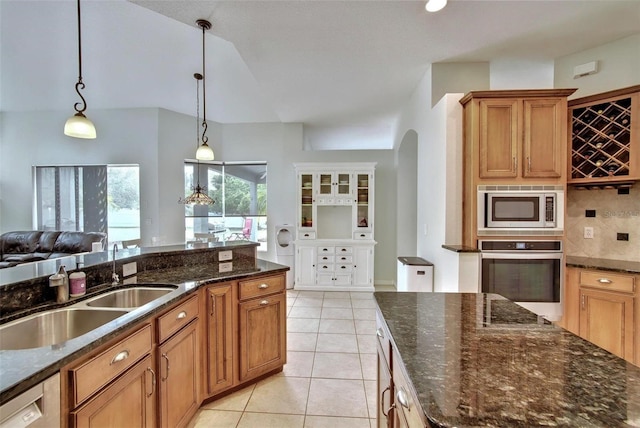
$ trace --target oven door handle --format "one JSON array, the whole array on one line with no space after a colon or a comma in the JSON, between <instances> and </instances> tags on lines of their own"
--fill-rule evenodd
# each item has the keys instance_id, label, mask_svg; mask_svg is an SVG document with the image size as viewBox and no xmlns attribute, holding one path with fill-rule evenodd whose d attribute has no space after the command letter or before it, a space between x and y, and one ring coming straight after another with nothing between
<instances>
[{"instance_id":1,"label":"oven door handle","mask_svg":"<svg viewBox=\"0 0 640 428\"><path fill-rule=\"evenodd\" d=\"M522 250L524 251L508 252L481 252L481 259L522 259L526 260L531 259L555 259L562 260L564 256L562 252L544 252L530 251Z\"/></svg>"}]
</instances>

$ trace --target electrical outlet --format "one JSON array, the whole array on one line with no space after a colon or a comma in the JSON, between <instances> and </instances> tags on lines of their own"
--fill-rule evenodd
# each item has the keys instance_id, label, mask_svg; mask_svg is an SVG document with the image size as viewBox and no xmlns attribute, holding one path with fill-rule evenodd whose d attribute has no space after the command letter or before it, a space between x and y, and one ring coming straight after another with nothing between
<instances>
[{"instance_id":1,"label":"electrical outlet","mask_svg":"<svg viewBox=\"0 0 640 428\"><path fill-rule=\"evenodd\" d=\"M219 263L219 272L228 272L232 271L233 267L232 264L233 266L232 262L227 262L225 263Z\"/></svg>"},{"instance_id":2,"label":"electrical outlet","mask_svg":"<svg viewBox=\"0 0 640 428\"><path fill-rule=\"evenodd\" d=\"M136 262L133 262L129 263L123 264L123 277L127 277L133 275L137 273L137 264Z\"/></svg>"},{"instance_id":3,"label":"electrical outlet","mask_svg":"<svg viewBox=\"0 0 640 428\"><path fill-rule=\"evenodd\" d=\"M228 251L220 251L218 254L219 261L223 261L232 260L232 251L230 250L226 250Z\"/></svg>"},{"instance_id":4,"label":"electrical outlet","mask_svg":"<svg viewBox=\"0 0 640 428\"><path fill-rule=\"evenodd\" d=\"M594 237L594 231L593 227L584 227L584 239L593 239Z\"/></svg>"}]
</instances>

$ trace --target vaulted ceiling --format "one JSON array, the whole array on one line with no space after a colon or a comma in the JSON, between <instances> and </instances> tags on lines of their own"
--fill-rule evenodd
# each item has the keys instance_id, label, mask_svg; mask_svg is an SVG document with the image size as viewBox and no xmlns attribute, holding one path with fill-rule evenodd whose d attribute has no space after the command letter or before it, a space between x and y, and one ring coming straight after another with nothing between
<instances>
[{"instance_id":1,"label":"vaulted ceiling","mask_svg":"<svg viewBox=\"0 0 640 428\"><path fill-rule=\"evenodd\" d=\"M395 121L430 64L440 62L466 62L520 59L542 62L601 45L640 32L640 1L586 1L540 0L527 1L451 0L445 9L434 14L424 11L424 1L383 0L293 0L226 0L84 0L83 5L83 36L85 71L90 103L94 108L114 108L154 106L194 115L195 82L191 75L201 69L201 32L194 22L203 17L214 24L207 34L207 98L209 118L224 123L263 122L303 122L307 131L322 130L323 139L311 143L310 148L391 148ZM77 63L74 59L75 2L68 0L1 0L0 7L3 30L3 109L62 108L69 105ZM24 99L24 88L7 86L7 79L20 75L20 70L44 66L50 73L28 83L30 90L38 91L37 101ZM30 54L18 51L31 48Z\"/></svg>"}]
</instances>

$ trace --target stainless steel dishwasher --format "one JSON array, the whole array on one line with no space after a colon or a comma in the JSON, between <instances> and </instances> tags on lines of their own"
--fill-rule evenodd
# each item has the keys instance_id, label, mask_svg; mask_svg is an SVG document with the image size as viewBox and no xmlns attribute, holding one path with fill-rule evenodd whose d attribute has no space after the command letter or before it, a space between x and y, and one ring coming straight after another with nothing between
<instances>
[{"instance_id":1,"label":"stainless steel dishwasher","mask_svg":"<svg viewBox=\"0 0 640 428\"><path fill-rule=\"evenodd\" d=\"M20 427L41 428L51 428L60 426L60 375L58 373L21 394L17 397L0 406L0 428L16 428Z\"/></svg>"}]
</instances>

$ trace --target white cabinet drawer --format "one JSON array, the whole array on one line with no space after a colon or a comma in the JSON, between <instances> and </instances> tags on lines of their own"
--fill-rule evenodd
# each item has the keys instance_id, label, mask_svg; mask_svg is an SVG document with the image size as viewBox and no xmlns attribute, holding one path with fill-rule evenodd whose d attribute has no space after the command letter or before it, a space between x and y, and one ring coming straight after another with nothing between
<instances>
[{"instance_id":1,"label":"white cabinet drawer","mask_svg":"<svg viewBox=\"0 0 640 428\"><path fill-rule=\"evenodd\" d=\"M336 256L335 257L335 262L338 263L349 263L349 264L353 263L353 256L351 255L338 255Z\"/></svg>"},{"instance_id":2,"label":"white cabinet drawer","mask_svg":"<svg viewBox=\"0 0 640 428\"><path fill-rule=\"evenodd\" d=\"M324 264L329 263L334 263L335 257L334 255L319 255L318 258L318 262L319 264L324 263Z\"/></svg>"},{"instance_id":3,"label":"white cabinet drawer","mask_svg":"<svg viewBox=\"0 0 640 428\"><path fill-rule=\"evenodd\" d=\"M314 231L309 231L307 232L301 232L299 236L299 239L304 240L312 240L316 239L316 232Z\"/></svg>"},{"instance_id":4,"label":"white cabinet drawer","mask_svg":"<svg viewBox=\"0 0 640 428\"><path fill-rule=\"evenodd\" d=\"M330 263L325 263L327 264L318 264L317 267L317 271L320 272L333 272L334 270L334 264Z\"/></svg>"},{"instance_id":5,"label":"white cabinet drawer","mask_svg":"<svg viewBox=\"0 0 640 428\"><path fill-rule=\"evenodd\" d=\"M321 247L318 247L317 251L318 255L330 254L334 254L335 252L335 247L331 246L323 247L325 246Z\"/></svg>"},{"instance_id":6,"label":"white cabinet drawer","mask_svg":"<svg viewBox=\"0 0 640 428\"><path fill-rule=\"evenodd\" d=\"M353 270L353 265L349 264L336 264L335 267L335 272L339 274L342 273L351 273Z\"/></svg>"},{"instance_id":7,"label":"white cabinet drawer","mask_svg":"<svg viewBox=\"0 0 640 428\"><path fill-rule=\"evenodd\" d=\"M339 255L344 254L352 254L353 250L353 248L351 247L336 247L335 250L335 254Z\"/></svg>"},{"instance_id":8,"label":"white cabinet drawer","mask_svg":"<svg viewBox=\"0 0 640 428\"><path fill-rule=\"evenodd\" d=\"M354 232L353 235L353 239L356 240L372 240L373 238L373 234L370 232Z\"/></svg>"}]
</instances>

